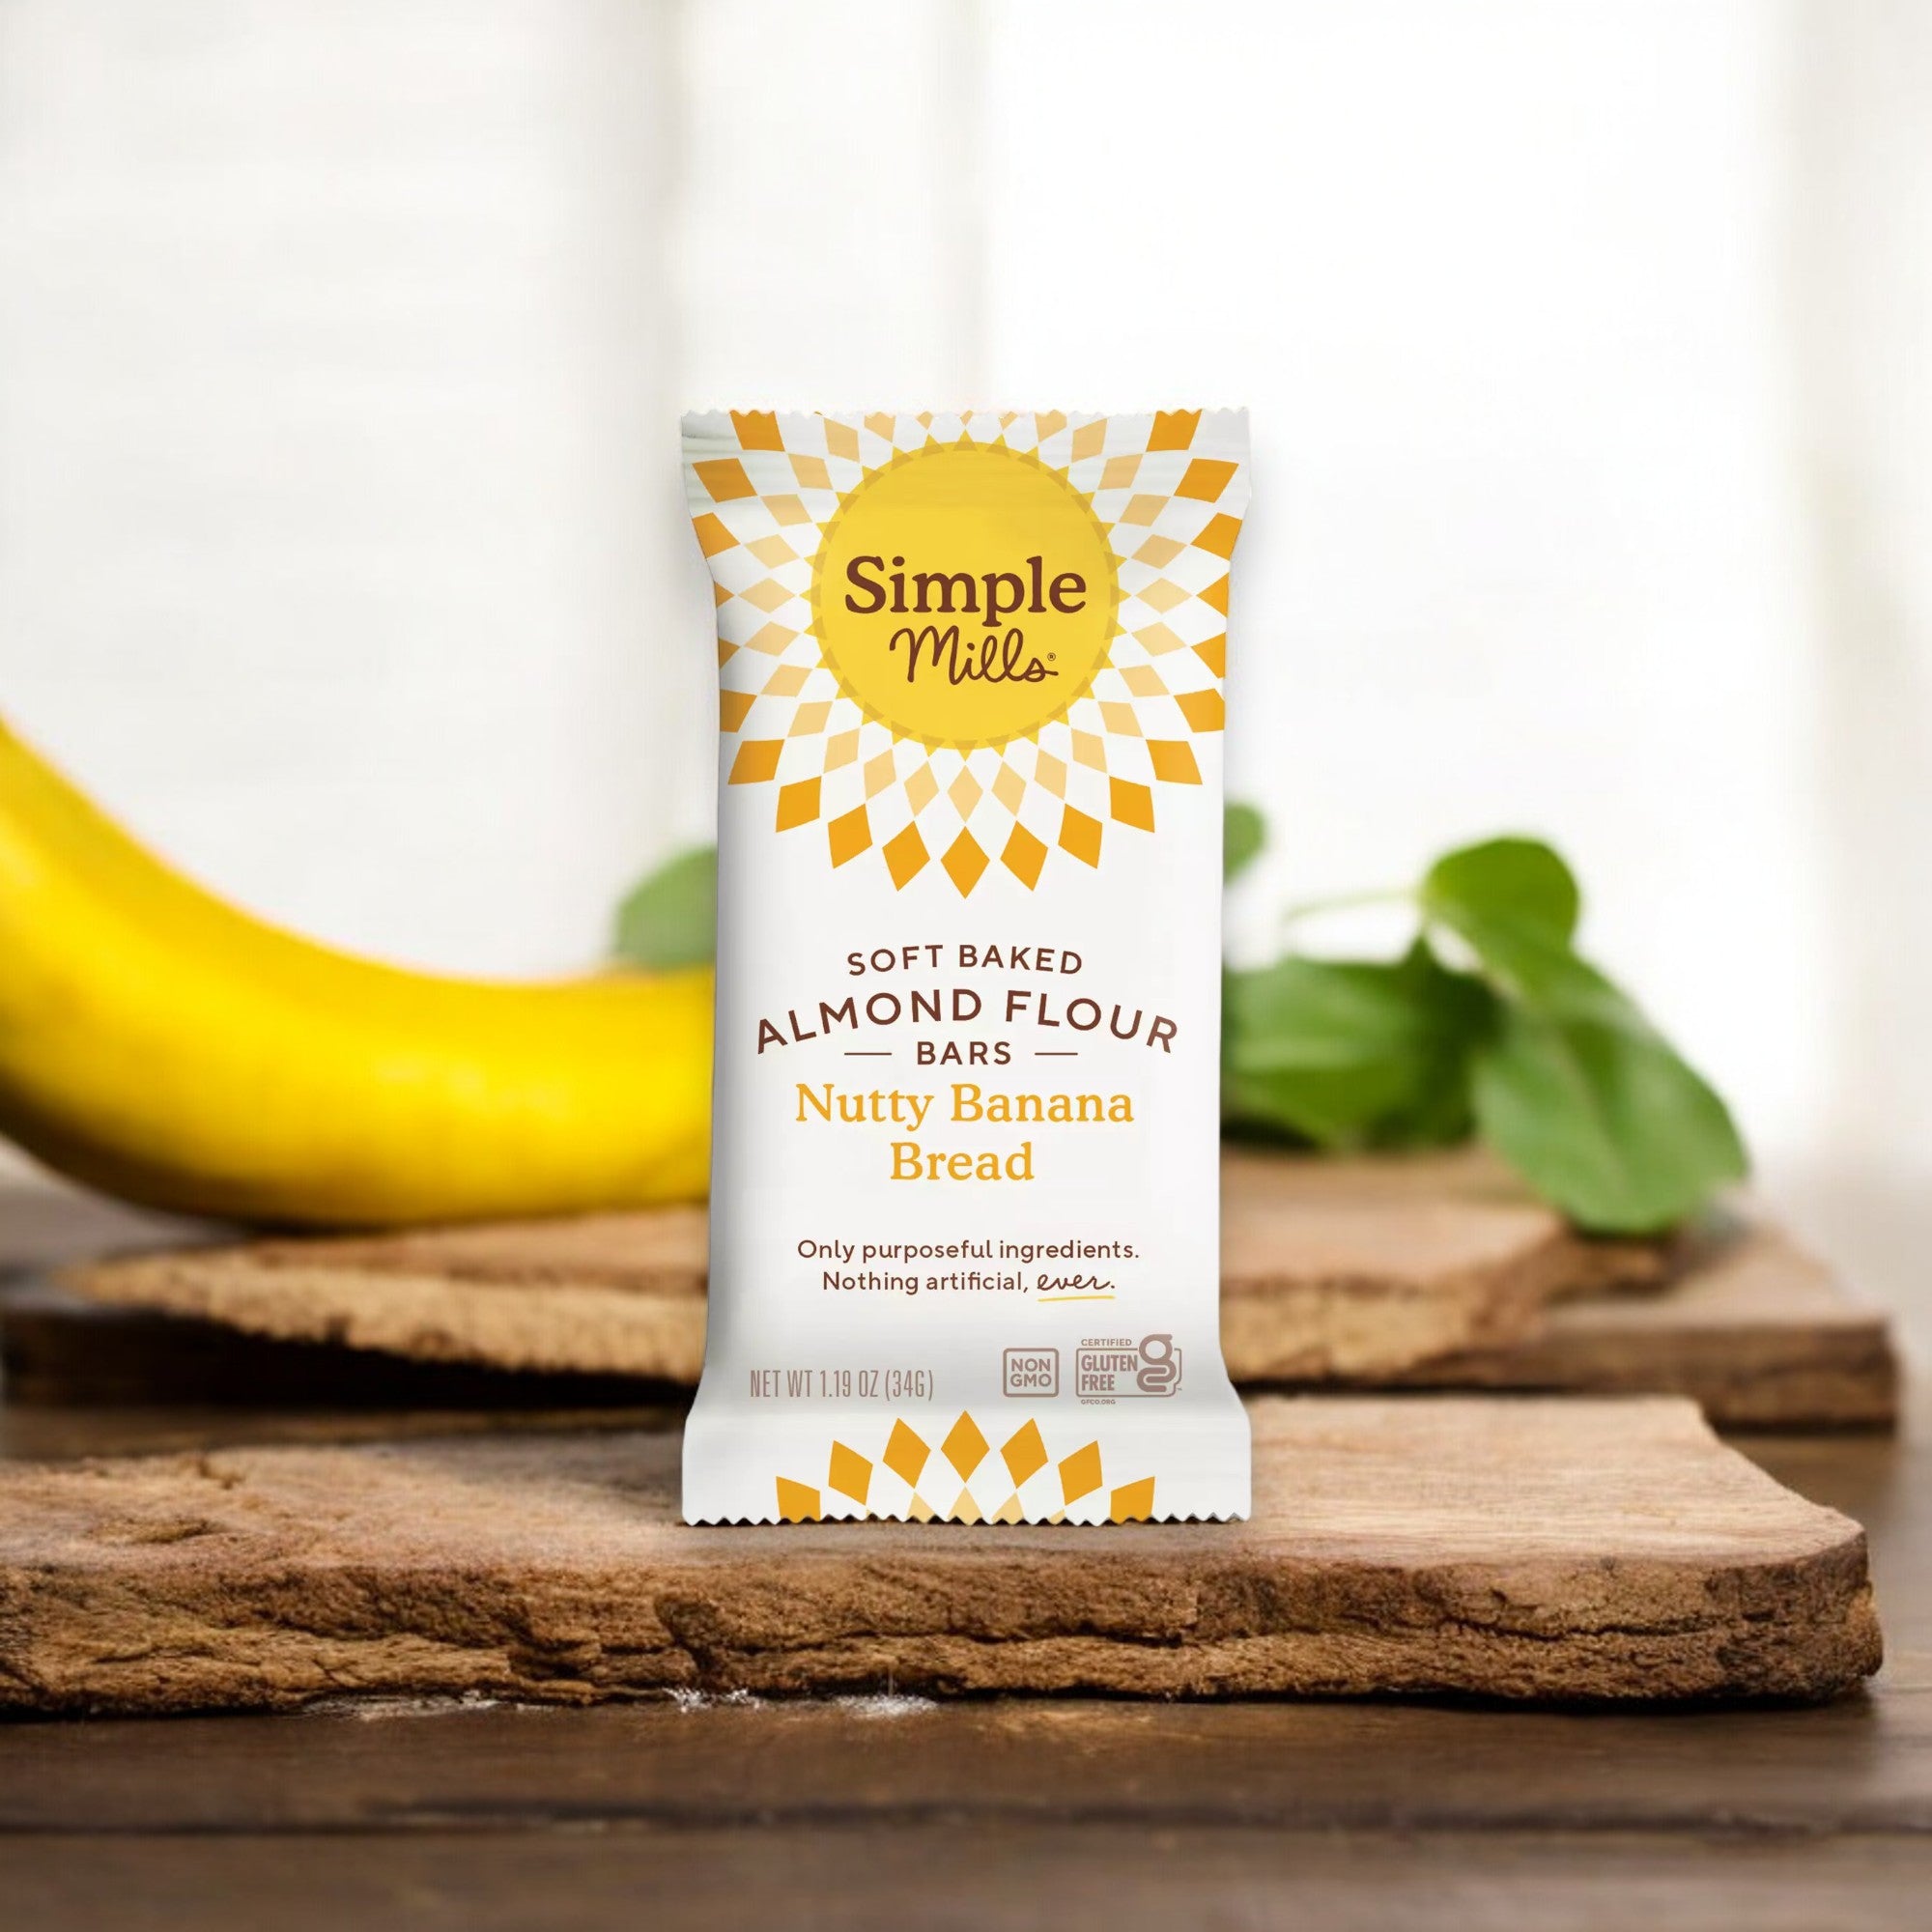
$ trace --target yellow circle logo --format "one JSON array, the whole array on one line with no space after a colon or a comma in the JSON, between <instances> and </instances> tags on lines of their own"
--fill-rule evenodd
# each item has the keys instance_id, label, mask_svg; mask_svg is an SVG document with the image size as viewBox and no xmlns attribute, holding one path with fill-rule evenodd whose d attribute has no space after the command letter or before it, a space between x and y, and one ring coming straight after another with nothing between
<instances>
[{"instance_id":1,"label":"yellow circle logo","mask_svg":"<svg viewBox=\"0 0 1932 1932\"><path fill-rule=\"evenodd\" d=\"M964 751L1024 738L1059 717L1087 690L1108 654L1120 596L1113 549L1088 501L1061 475L1027 454L993 444L939 445L902 455L857 485L824 533L814 568L810 601L821 653L848 696L898 736Z\"/></svg>"}]
</instances>

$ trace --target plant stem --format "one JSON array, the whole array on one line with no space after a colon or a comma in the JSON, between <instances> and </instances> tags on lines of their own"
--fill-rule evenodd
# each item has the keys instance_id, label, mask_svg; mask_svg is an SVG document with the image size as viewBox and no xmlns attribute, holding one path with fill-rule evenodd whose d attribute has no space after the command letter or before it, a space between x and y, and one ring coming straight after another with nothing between
<instances>
[{"instance_id":1,"label":"plant stem","mask_svg":"<svg viewBox=\"0 0 1932 1932\"><path fill-rule=\"evenodd\" d=\"M1335 912L1396 904L1414 906L1417 896L1411 888L1370 891L1311 899L1289 906L1280 916L1280 927L1284 931L1307 919Z\"/></svg>"}]
</instances>

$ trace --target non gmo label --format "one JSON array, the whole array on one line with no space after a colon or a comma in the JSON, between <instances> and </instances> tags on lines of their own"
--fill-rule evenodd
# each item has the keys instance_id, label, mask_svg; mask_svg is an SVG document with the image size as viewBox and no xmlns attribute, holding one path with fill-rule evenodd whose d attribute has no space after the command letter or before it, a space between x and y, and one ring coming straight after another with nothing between
<instances>
[{"instance_id":1,"label":"non gmo label","mask_svg":"<svg viewBox=\"0 0 1932 1932\"><path fill-rule=\"evenodd\" d=\"M1009 1348L1003 1353L1003 1392L1007 1397L1033 1399L1052 1398L1058 1395L1060 1383L1059 1350Z\"/></svg>"}]
</instances>

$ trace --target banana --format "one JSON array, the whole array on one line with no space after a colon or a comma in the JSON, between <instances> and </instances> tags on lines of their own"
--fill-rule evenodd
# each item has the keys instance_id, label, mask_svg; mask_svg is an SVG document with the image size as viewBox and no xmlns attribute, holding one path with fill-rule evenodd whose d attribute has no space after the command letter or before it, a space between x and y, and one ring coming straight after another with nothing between
<instances>
[{"instance_id":1,"label":"banana","mask_svg":"<svg viewBox=\"0 0 1932 1932\"><path fill-rule=\"evenodd\" d=\"M384 1226L579 1211L701 1197L706 1186L711 1047L711 974L609 974L533 984L490 983L401 971L308 943L230 908L146 851L0 724L0 1130L51 1168L133 1203L184 1212L291 1226Z\"/></svg>"}]
</instances>

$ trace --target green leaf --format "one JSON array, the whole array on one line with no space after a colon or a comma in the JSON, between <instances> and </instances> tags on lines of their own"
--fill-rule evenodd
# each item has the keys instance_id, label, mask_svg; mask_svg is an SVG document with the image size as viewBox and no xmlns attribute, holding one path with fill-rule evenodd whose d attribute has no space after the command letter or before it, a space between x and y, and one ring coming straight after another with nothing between
<instances>
[{"instance_id":1,"label":"green leaf","mask_svg":"<svg viewBox=\"0 0 1932 1932\"><path fill-rule=\"evenodd\" d=\"M1655 1029L1631 998L1564 942L1529 926L1495 923L1481 927L1482 943L1477 950L1485 979L1508 1001L1573 1021L1619 1031L1637 1038L1656 1039Z\"/></svg>"},{"instance_id":2,"label":"green leaf","mask_svg":"<svg viewBox=\"0 0 1932 1932\"><path fill-rule=\"evenodd\" d=\"M1719 1187L1745 1176L1748 1158L1730 1115L1717 1094L1648 1024L1592 1012L1590 1003L1543 1005L1504 999L1494 1032L1476 1049L1472 1072L1473 1108L1480 1132L1536 1189L1587 1230L1640 1235L1666 1229L1699 1209Z\"/></svg>"},{"instance_id":3,"label":"green leaf","mask_svg":"<svg viewBox=\"0 0 1932 1932\"><path fill-rule=\"evenodd\" d=\"M1259 972L1230 973L1225 980L1223 1111L1234 1124L1301 1138L1329 1149L1446 1144L1466 1136L1470 1122L1465 1071L1469 1049L1489 1024L1493 1001L1479 981L1445 970L1421 943L1396 964L1329 962L1292 955Z\"/></svg>"},{"instance_id":4,"label":"green leaf","mask_svg":"<svg viewBox=\"0 0 1932 1932\"><path fill-rule=\"evenodd\" d=\"M1748 1156L1720 1098L1657 1031L1633 1000L1573 949L1581 898L1573 875L1555 851L1535 840L1504 838L1451 853L1430 869L1418 896L1425 918L1452 930L1471 949L1498 1001L1496 1022L1472 1055L1471 1092L1477 1129L1536 1189L1584 1228L1603 1233L1652 1234L1700 1209L1717 1190L1746 1174Z\"/></svg>"},{"instance_id":5,"label":"green leaf","mask_svg":"<svg viewBox=\"0 0 1932 1932\"><path fill-rule=\"evenodd\" d=\"M669 970L711 962L714 957L717 911L716 854L711 846L689 849L651 873L625 897L616 913L613 952L624 963L654 970Z\"/></svg>"},{"instance_id":6,"label":"green leaf","mask_svg":"<svg viewBox=\"0 0 1932 1932\"><path fill-rule=\"evenodd\" d=\"M1253 806L1239 802L1227 805L1224 815L1224 881L1231 881L1256 858L1265 843L1265 823L1261 812Z\"/></svg>"},{"instance_id":7,"label":"green leaf","mask_svg":"<svg viewBox=\"0 0 1932 1932\"><path fill-rule=\"evenodd\" d=\"M1575 934L1580 911L1580 891L1569 867L1549 845L1531 838L1510 837L1492 839L1455 850L1438 860L1424 877L1418 896L1424 915L1457 931L1479 954L1485 952L1491 933L1530 933L1566 945Z\"/></svg>"}]
</instances>

